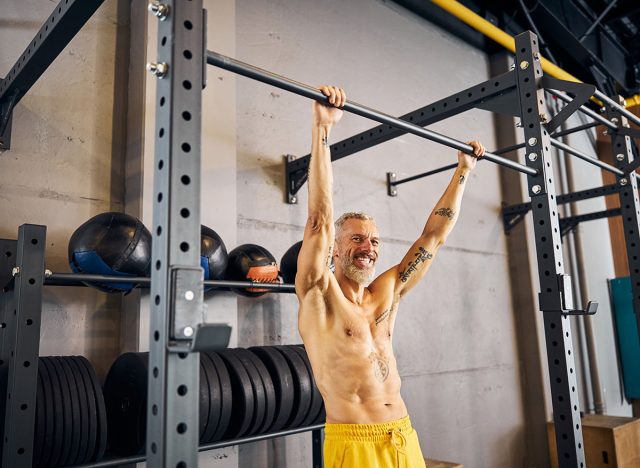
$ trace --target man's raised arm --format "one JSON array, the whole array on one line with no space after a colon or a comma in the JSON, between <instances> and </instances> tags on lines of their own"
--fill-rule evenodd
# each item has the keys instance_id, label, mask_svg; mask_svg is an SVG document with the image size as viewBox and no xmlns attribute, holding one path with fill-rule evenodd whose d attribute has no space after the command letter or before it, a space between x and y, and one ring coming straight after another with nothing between
<instances>
[{"instance_id":1,"label":"man's raised arm","mask_svg":"<svg viewBox=\"0 0 640 468\"><path fill-rule=\"evenodd\" d=\"M393 288L395 297L402 296L418 283L428 270L437 251L452 230L457 220L465 187L469 173L474 169L478 158L483 156L485 150L480 142L474 141L468 143L474 148L474 156L458 152L458 166L450 183L429 216L422 232L399 264L384 273L373 283L370 287Z\"/></svg>"},{"instance_id":2,"label":"man's raised arm","mask_svg":"<svg viewBox=\"0 0 640 468\"><path fill-rule=\"evenodd\" d=\"M298 258L298 264L296 278L296 290L299 295L303 295L312 288L317 287L325 291L328 284L328 276L334 240L332 193L333 184L329 138L332 126L339 121L343 112L338 108L343 106L346 100L345 94L342 89L331 86L321 86L320 89L333 107L327 106L317 102L313 102L313 121L311 159L309 164L308 185L309 194L308 201L308 215L304 233L303 243Z\"/></svg>"}]
</instances>

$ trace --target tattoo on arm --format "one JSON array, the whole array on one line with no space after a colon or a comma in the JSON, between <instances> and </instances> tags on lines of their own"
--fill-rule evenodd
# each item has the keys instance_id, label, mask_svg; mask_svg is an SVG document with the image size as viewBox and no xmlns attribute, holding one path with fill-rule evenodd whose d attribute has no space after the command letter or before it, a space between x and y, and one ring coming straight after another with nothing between
<instances>
[{"instance_id":1,"label":"tattoo on arm","mask_svg":"<svg viewBox=\"0 0 640 468\"><path fill-rule=\"evenodd\" d=\"M459 185L462 185L465 181L465 177L464 175L460 175L459 180Z\"/></svg>"},{"instance_id":2,"label":"tattoo on arm","mask_svg":"<svg viewBox=\"0 0 640 468\"><path fill-rule=\"evenodd\" d=\"M332 258L333 246L330 246L329 249L326 261L326 266L330 267L331 266Z\"/></svg>"},{"instance_id":3,"label":"tattoo on arm","mask_svg":"<svg viewBox=\"0 0 640 468\"><path fill-rule=\"evenodd\" d=\"M406 269L399 272L399 277L402 282L407 282L411 274L417 270L420 263L423 263L433 258L433 254L429 252L423 247L419 247L418 251L414 255L416 258L412 261L411 261Z\"/></svg>"},{"instance_id":4,"label":"tattoo on arm","mask_svg":"<svg viewBox=\"0 0 640 468\"><path fill-rule=\"evenodd\" d=\"M450 220L452 220L455 214L455 212L450 208L440 208L434 213L437 215L446 217Z\"/></svg>"},{"instance_id":5,"label":"tattoo on arm","mask_svg":"<svg viewBox=\"0 0 640 468\"><path fill-rule=\"evenodd\" d=\"M373 365L374 374L377 380L383 382L387 379L389 374L389 369L388 360L374 351L370 354L369 358Z\"/></svg>"},{"instance_id":6,"label":"tattoo on arm","mask_svg":"<svg viewBox=\"0 0 640 468\"><path fill-rule=\"evenodd\" d=\"M322 137L322 143L324 147L329 147L328 140L328 139L326 135Z\"/></svg>"},{"instance_id":7,"label":"tattoo on arm","mask_svg":"<svg viewBox=\"0 0 640 468\"><path fill-rule=\"evenodd\" d=\"M377 326L387 318L389 317L391 310L392 309L389 309L385 311L375 319L375 325Z\"/></svg>"}]
</instances>

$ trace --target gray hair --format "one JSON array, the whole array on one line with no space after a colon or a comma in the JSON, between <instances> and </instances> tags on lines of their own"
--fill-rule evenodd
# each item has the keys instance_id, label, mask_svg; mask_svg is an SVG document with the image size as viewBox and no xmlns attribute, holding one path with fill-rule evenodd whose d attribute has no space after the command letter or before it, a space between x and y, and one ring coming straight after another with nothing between
<instances>
[{"instance_id":1,"label":"gray hair","mask_svg":"<svg viewBox=\"0 0 640 468\"><path fill-rule=\"evenodd\" d=\"M339 217L334 223L335 229L335 237L337 238L340 234L342 230L342 227L347 220L352 219L357 219L367 221L371 221L375 223L375 219L370 215L363 212L346 212Z\"/></svg>"}]
</instances>

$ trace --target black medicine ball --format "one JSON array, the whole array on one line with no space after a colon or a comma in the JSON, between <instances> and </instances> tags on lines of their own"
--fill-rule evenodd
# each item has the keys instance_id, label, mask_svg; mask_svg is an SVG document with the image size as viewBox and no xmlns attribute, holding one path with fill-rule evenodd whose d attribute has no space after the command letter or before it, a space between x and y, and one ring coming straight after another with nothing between
<instances>
[{"instance_id":1,"label":"black medicine ball","mask_svg":"<svg viewBox=\"0 0 640 468\"><path fill-rule=\"evenodd\" d=\"M151 235L141 221L134 217L123 213L107 212L93 217L79 227L70 238L68 249L68 256L71 268L76 273L96 274L126 277L143 276L149 276L151 257ZM92 282L86 284L107 292L115 292L130 291L135 284L124 282L106 283Z\"/></svg>"},{"instance_id":2,"label":"black medicine ball","mask_svg":"<svg viewBox=\"0 0 640 468\"><path fill-rule=\"evenodd\" d=\"M224 278L228 263L228 255L226 247L220 236L212 229L203 225L201 227L201 252L200 263L204 271L204 280L220 280Z\"/></svg>"},{"instance_id":3,"label":"black medicine ball","mask_svg":"<svg viewBox=\"0 0 640 468\"><path fill-rule=\"evenodd\" d=\"M278 282L278 267L274 257L269 251L262 247L254 244L243 244L229 252L229 261L227 271L227 277L229 280L242 281L249 281L269 283L274 283ZM239 294L251 297L256 297L264 294L268 290L260 288L249 288L245 290L241 289L233 289Z\"/></svg>"},{"instance_id":4,"label":"black medicine ball","mask_svg":"<svg viewBox=\"0 0 640 468\"><path fill-rule=\"evenodd\" d=\"M302 245L302 241L299 241L291 246L285 253L281 259L280 268L280 272L282 276L285 283L294 284L297 270L297 261L300 250Z\"/></svg>"}]
</instances>

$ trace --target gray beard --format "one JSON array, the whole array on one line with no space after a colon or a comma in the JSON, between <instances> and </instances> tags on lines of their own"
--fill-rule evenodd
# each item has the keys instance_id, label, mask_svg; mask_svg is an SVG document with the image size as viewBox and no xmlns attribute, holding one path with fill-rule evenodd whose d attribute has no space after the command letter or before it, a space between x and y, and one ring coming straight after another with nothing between
<instances>
[{"instance_id":1,"label":"gray beard","mask_svg":"<svg viewBox=\"0 0 640 468\"><path fill-rule=\"evenodd\" d=\"M375 273L374 269L370 272L360 269L353 264L351 258L344 258L342 262L342 267L346 277L362 285L366 285L371 282Z\"/></svg>"}]
</instances>

